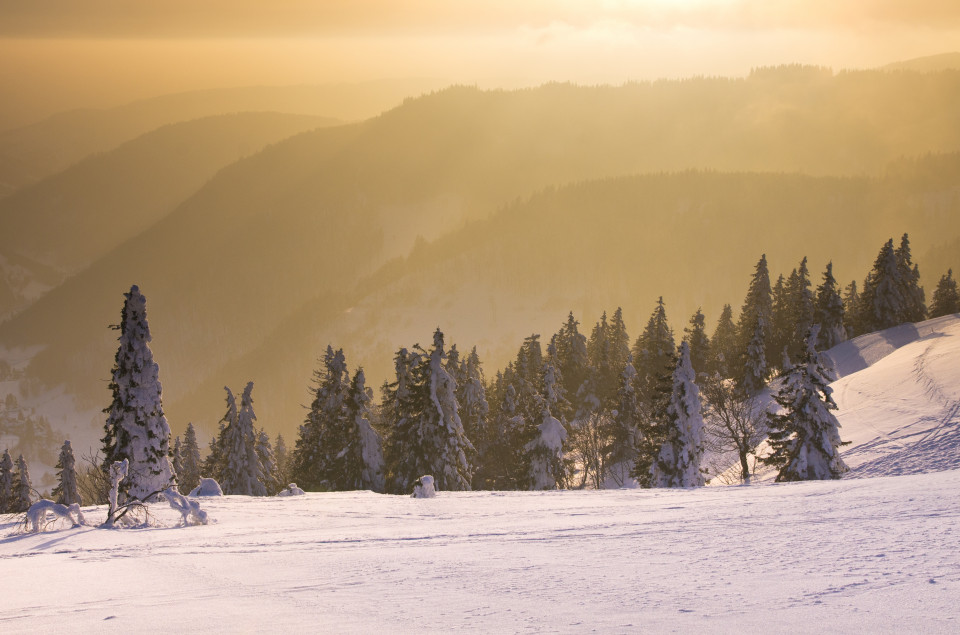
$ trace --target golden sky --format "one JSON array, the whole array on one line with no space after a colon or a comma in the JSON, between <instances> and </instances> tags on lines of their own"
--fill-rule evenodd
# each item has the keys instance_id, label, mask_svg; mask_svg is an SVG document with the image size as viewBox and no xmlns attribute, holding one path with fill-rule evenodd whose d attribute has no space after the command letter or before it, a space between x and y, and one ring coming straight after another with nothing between
<instances>
[{"instance_id":1,"label":"golden sky","mask_svg":"<svg viewBox=\"0 0 960 635\"><path fill-rule=\"evenodd\" d=\"M317 0L0 0L0 129L78 106L108 106L169 92L243 85L275 85L421 77L490 86L516 86L554 80L596 83L695 75L744 75L753 66L798 62L845 68L871 67L898 60L960 50L960 2L953 0Z\"/></svg>"}]
</instances>

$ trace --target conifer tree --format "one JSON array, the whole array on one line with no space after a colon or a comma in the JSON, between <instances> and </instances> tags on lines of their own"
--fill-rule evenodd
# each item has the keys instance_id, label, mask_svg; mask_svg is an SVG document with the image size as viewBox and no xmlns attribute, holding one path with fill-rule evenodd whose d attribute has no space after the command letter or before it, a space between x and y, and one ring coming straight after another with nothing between
<instances>
[{"instance_id":1,"label":"conifer tree","mask_svg":"<svg viewBox=\"0 0 960 635\"><path fill-rule=\"evenodd\" d=\"M552 416L546 399L541 398L542 412L542 419L538 424L535 436L527 445L525 449L529 455L529 470L525 489L536 490L549 490L561 488L565 482L564 443L567 437L567 431L559 420Z\"/></svg>"},{"instance_id":2,"label":"conifer tree","mask_svg":"<svg viewBox=\"0 0 960 635\"><path fill-rule=\"evenodd\" d=\"M772 301L770 321L767 326L766 347L771 354L767 356L768 368L772 370L779 370L780 366L779 361L784 353L789 347L793 330L793 302L784 276L780 275L772 289L771 295ZM796 277L797 273L795 268L791 276Z\"/></svg>"},{"instance_id":3,"label":"conifer tree","mask_svg":"<svg viewBox=\"0 0 960 635\"><path fill-rule=\"evenodd\" d=\"M672 392L667 412L666 435L658 455L651 468L651 485L655 487L696 487L704 485L704 478L700 466L703 450L703 424L699 391L691 363L688 343L682 342L676 367L672 376Z\"/></svg>"},{"instance_id":4,"label":"conifer tree","mask_svg":"<svg viewBox=\"0 0 960 635\"><path fill-rule=\"evenodd\" d=\"M174 484L176 476L170 461L170 429L163 412L160 382L158 378L159 369L149 345L151 337L146 314L146 299L135 284L126 295L121 315L119 344L109 387L113 395L112 404L103 411L107 414L103 444L104 460L102 466L105 472L116 461L129 460L129 474L120 484L120 492L141 500Z\"/></svg>"},{"instance_id":5,"label":"conifer tree","mask_svg":"<svg viewBox=\"0 0 960 635\"><path fill-rule=\"evenodd\" d=\"M28 464L21 453L16 461L16 471L13 478L14 483L13 488L13 494L8 509L10 512L17 513L25 512L29 508L33 501L32 490L32 485L29 473Z\"/></svg>"},{"instance_id":6,"label":"conifer tree","mask_svg":"<svg viewBox=\"0 0 960 635\"><path fill-rule=\"evenodd\" d=\"M810 289L811 285L806 256L804 257L797 269L792 272L788 282L788 291L791 307L791 330L787 348L788 355L792 358L796 357L804 348L806 335L814 321L815 309L815 298ZM770 351L781 355L783 351Z\"/></svg>"},{"instance_id":7,"label":"conifer tree","mask_svg":"<svg viewBox=\"0 0 960 635\"><path fill-rule=\"evenodd\" d=\"M418 440L417 415L416 411L414 370L422 363L421 357L415 352L411 352L404 348L400 348L394 357L395 379L384 392L381 413L388 433L385 438L384 449L385 463L389 489L394 493L409 493L416 479L425 473L417 473L424 464L421 447Z\"/></svg>"},{"instance_id":8,"label":"conifer tree","mask_svg":"<svg viewBox=\"0 0 960 635\"><path fill-rule=\"evenodd\" d=\"M653 411L660 412L665 408L666 397L669 393L670 374L675 363L676 346L673 333L668 322L662 297L660 296L644 330L635 342L632 352L637 376L638 393L642 401L652 407Z\"/></svg>"},{"instance_id":9,"label":"conifer tree","mask_svg":"<svg viewBox=\"0 0 960 635\"><path fill-rule=\"evenodd\" d=\"M762 461L778 469L777 481L788 481L839 478L848 469L839 455L839 447L844 445L839 436L839 423L832 412L837 406L833 399L828 375L821 355L816 349L819 327L815 325L809 330L806 347L797 361L786 373L775 398L782 410L776 414L768 413L771 453Z\"/></svg>"},{"instance_id":10,"label":"conifer tree","mask_svg":"<svg viewBox=\"0 0 960 635\"><path fill-rule=\"evenodd\" d=\"M466 436L474 444L475 453L470 457L472 463L475 467L474 471L475 479L477 474L481 472L480 456L482 441L487 433L488 417L490 413L490 409L486 396L486 388L484 384L481 363L475 346L471 353L461 361L460 370L460 379L457 385L457 400L460 406L460 415Z\"/></svg>"},{"instance_id":11,"label":"conifer tree","mask_svg":"<svg viewBox=\"0 0 960 635\"><path fill-rule=\"evenodd\" d=\"M818 341L818 350L827 350L846 340L847 334L844 324L845 313L844 308L844 302L840 296L835 279L832 272L832 262L828 262L823 277L823 281L817 289L814 322L820 325Z\"/></svg>"},{"instance_id":12,"label":"conifer tree","mask_svg":"<svg viewBox=\"0 0 960 635\"><path fill-rule=\"evenodd\" d=\"M350 380L342 349L335 351L328 345L323 362L323 371L317 370L314 375L316 384L315 395L305 422L301 427L294 454L294 479L302 488L314 490L341 491L352 489L346 470L347 459L343 452L347 444L348 415L346 403Z\"/></svg>"},{"instance_id":13,"label":"conifer tree","mask_svg":"<svg viewBox=\"0 0 960 635\"><path fill-rule=\"evenodd\" d=\"M900 286L900 294L903 299L902 314L899 322L916 322L923 321L926 317L926 307L924 290L919 283L920 276L918 268L912 261L909 239L908 234L904 233L899 247L895 252L897 264L897 279Z\"/></svg>"},{"instance_id":14,"label":"conifer tree","mask_svg":"<svg viewBox=\"0 0 960 635\"><path fill-rule=\"evenodd\" d=\"M860 321L860 327L864 333L886 329L902 323L905 313L906 300L903 295L905 287L900 280L900 270L892 239L884 244L864 282L859 298L858 316Z\"/></svg>"},{"instance_id":15,"label":"conifer tree","mask_svg":"<svg viewBox=\"0 0 960 635\"><path fill-rule=\"evenodd\" d=\"M552 346L556 353L556 368L562 380L563 392L569 404L566 411L554 414L563 414L570 420L581 405L578 401L577 395L588 374L588 368L587 341L585 336L578 331L579 323L570 312L566 321L558 332L551 339Z\"/></svg>"},{"instance_id":16,"label":"conifer tree","mask_svg":"<svg viewBox=\"0 0 960 635\"><path fill-rule=\"evenodd\" d=\"M960 313L960 295L958 292L957 282L952 278L952 269L948 269L948 272L941 277L935 290L932 299L930 310L930 317L935 318L956 313Z\"/></svg>"},{"instance_id":17,"label":"conifer tree","mask_svg":"<svg viewBox=\"0 0 960 635\"><path fill-rule=\"evenodd\" d=\"M264 490L266 495L273 496L282 490L285 486L280 476L275 456L269 437L262 427L259 431L255 431L256 442L255 443L255 451L262 468Z\"/></svg>"},{"instance_id":18,"label":"conifer tree","mask_svg":"<svg viewBox=\"0 0 960 635\"><path fill-rule=\"evenodd\" d=\"M358 368L351 383L346 401L348 431L347 429L348 442L345 447L348 460L345 470L348 476L353 482L353 489L367 489L377 492L383 492L385 485L382 440L371 424L370 402L372 398L365 385L365 375L362 368Z\"/></svg>"},{"instance_id":19,"label":"conifer tree","mask_svg":"<svg viewBox=\"0 0 960 635\"><path fill-rule=\"evenodd\" d=\"M56 467L58 471L57 474L58 484L51 494L55 502L65 505L82 504L81 498L79 493L75 468L75 460L70 441L66 440L62 447Z\"/></svg>"},{"instance_id":20,"label":"conifer tree","mask_svg":"<svg viewBox=\"0 0 960 635\"><path fill-rule=\"evenodd\" d=\"M241 405L238 411L233 393L225 386L227 410L223 420L226 424L224 435L224 447L226 463L222 485L223 492L229 495L266 496L264 470L256 451L256 440L253 423L256 419L252 406L252 396L253 382L248 382L241 396Z\"/></svg>"},{"instance_id":21,"label":"conifer tree","mask_svg":"<svg viewBox=\"0 0 960 635\"><path fill-rule=\"evenodd\" d=\"M14 490L14 478L13 469L14 465L8 450L6 448L0 460L0 513L7 513L12 511L13 496Z\"/></svg>"},{"instance_id":22,"label":"conifer tree","mask_svg":"<svg viewBox=\"0 0 960 635\"><path fill-rule=\"evenodd\" d=\"M718 374L723 378L731 377L732 365L738 361L736 327L733 321L732 307L725 303L710 342L710 363L708 371L712 374Z\"/></svg>"},{"instance_id":23,"label":"conifer tree","mask_svg":"<svg viewBox=\"0 0 960 635\"><path fill-rule=\"evenodd\" d=\"M282 486L284 486L290 481L289 476L289 469L288 454L286 444L282 434L278 433L275 440L274 447L274 454L276 462L278 477Z\"/></svg>"},{"instance_id":24,"label":"conifer tree","mask_svg":"<svg viewBox=\"0 0 960 635\"><path fill-rule=\"evenodd\" d=\"M691 364L695 372L698 376L708 372L709 361L711 356L710 345L710 341L706 333L705 326L705 318L700 308L698 308L694 315L690 317L689 326L683 330L685 334L684 340L688 342L690 350Z\"/></svg>"},{"instance_id":25,"label":"conifer tree","mask_svg":"<svg viewBox=\"0 0 960 635\"><path fill-rule=\"evenodd\" d=\"M188 423L185 434L182 450L182 469L177 473L179 486L184 494L188 493L198 486L200 477L201 463L200 452L195 428L192 423Z\"/></svg>"},{"instance_id":26,"label":"conifer tree","mask_svg":"<svg viewBox=\"0 0 960 635\"><path fill-rule=\"evenodd\" d=\"M183 469L182 450L180 438L178 435L174 440L171 462L174 472L177 476L178 490L180 486L179 481Z\"/></svg>"},{"instance_id":27,"label":"conifer tree","mask_svg":"<svg viewBox=\"0 0 960 635\"><path fill-rule=\"evenodd\" d=\"M843 300L844 316L844 324L847 340L862 334L861 319L861 305L859 293L857 287L856 280L852 280L846 288Z\"/></svg>"},{"instance_id":28,"label":"conifer tree","mask_svg":"<svg viewBox=\"0 0 960 635\"><path fill-rule=\"evenodd\" d=\"M772 315L772 305L770 281L766 258L764 253L756 265L741 312L737 327L739 355L738 364L730 363L730 369L739 386L748 393L754 393L762 388L765 383L771 353L779 359L780 352L768 351L768 338Z\"/></svg>"},{"instance_id":29,"label":"conifer tree","mask_svg":"<svg viewBox=\"0 0 960 635\"><path fill-rule=\"evenodd\" d=\"M202 464L202 476L215 479L218 483L223 483L226 466L225 436L226 432L226 422L223 418L219 423L218 434L211 438L208 448L208 453Z\"/></svg>"},{"instance_id":30,"label":"conifer tree","mask_svg":"<svg viewBox=\"0 0 960 635\"><path fill-rule=\"evenodd\" d=\"M614 482L620 486L625 485L637 459L639 445L642 441L639 435L643 420L642 408L636 390L636 374L631 353L628 358L620 377L617 395L617 404L613 418L609 473Z\"/></svg>"}]
</instances>

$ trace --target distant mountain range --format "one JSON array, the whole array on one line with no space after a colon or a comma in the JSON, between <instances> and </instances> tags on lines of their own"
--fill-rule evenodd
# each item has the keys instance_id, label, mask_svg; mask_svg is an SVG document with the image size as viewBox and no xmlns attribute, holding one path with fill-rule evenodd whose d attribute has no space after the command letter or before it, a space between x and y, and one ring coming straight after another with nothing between
<instances>
[{"instance_id":1,"label":"distant mountain range","mask_svg":"<svg viewBox=\"0 0 960 635\"><path fill-rule=\"evenodd\" d=\"M315 360L328 342L345 348L350 367L367 366L372 384L385 378L396 347L426 340L439 324L461 348L478 345L488 373L494 373L532 329L547 338L572 309L588 331L601 312L623 305L634 337L661 294L678 332L698 305L707 312L710 331L723 301L739 306L751 267L765 251L775 273L788 272L806 254L816 284L827 259L834 258L838 278L861 280L883 240L909 231L917 254L960 237L960 114L960 73L830 72L819 68L788 66L758 70L743 79L705 78L599 87L553 84L517 92L455 87L413 99L379 116L355 124L317 127L330 122L252 114L169 127L53 176L0 202L0 226L15 227L21 239L0 242L5 272L36 264L36 281L49 291L0 326L0 351L31 351L24 378L26 405L39 408L54 388L75 399L75 418L95 423L104 404L116 334L106 326L118 321L123 292L138 283L146 296L167 407L175 432L192 420L209 434L220 415L222 386L254 381L260 425L294 434ZM181 174L182 148L194 146L211 154ZM918 259L926 281L940 276ZM250 134L248 151L238 149L236 139Z\"/></svg>"}]
</instances>

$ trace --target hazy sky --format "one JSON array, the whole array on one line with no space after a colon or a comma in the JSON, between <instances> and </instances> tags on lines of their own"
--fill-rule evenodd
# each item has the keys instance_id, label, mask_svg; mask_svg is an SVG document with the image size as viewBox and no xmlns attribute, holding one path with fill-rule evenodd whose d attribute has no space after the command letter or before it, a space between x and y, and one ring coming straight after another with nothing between
<instances>
[{"instance_id":1,"label":"hazy sky","mask_svg":"<svg viewBox=\"0 0 960 635\"><path fill-rule=\"evenodd\" d=\"M0 129L33 120L70 107L116 105L138 98L185 90L257 84L320 83L394 78L427 77L486 86L511 86L557 79L591 83L695 75L743 75L753 66L793 62L814 63L839 68L859 68L960 49L960 3L955 0L599 0L206 0L0 0Z\"/></svg>"}]
</instances>

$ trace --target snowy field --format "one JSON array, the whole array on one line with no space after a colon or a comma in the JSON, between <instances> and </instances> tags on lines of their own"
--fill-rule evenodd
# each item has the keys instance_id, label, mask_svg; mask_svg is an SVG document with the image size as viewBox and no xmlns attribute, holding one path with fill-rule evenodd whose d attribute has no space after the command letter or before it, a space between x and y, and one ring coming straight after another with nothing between
<instances>
[{"instance_id":1,"label":"snowy field","mask_svg":"<svg viewBox=\"0 0 960 635\"><path fill-rule=\"evenodd\" d=\"M175 528L178 516L163 504L151 507L156 527L134 530L60 529L42 534L17 534L13 516L0 517L0 632L178 632L192 630L223 632L431 632L459 630L486 632L879 632L960 633L960 315L861 337L830 352L842 377L834 385L851 474L841 481L674 490L633 490L530 493L439 493L436 499L417 499L360 492L277 498L228 497L202 500L214 523L206 526ZM88 522L102 521L104 508L86 508Z\"/></svg>"},{"instance_id":2,"label":"snowy field","mask_svg":"<svg viewBox=\"0 0 960 635\"><path fill-rule=\"evenodd\" d=\"M489 632L670 632L730 632L754 629L809 632L960 632L960 471L915 476L694 490L441 494L432 500L361 493L317 494L284 499L228 498L204 501L216 524L198 527L133 530L67 529L52 533L0 539L0 629L4 632L288 631L301 632L420 632L462 630ZM172 526L176 518L156 505L156 519Z\"/></svg>"}]
</instances>

